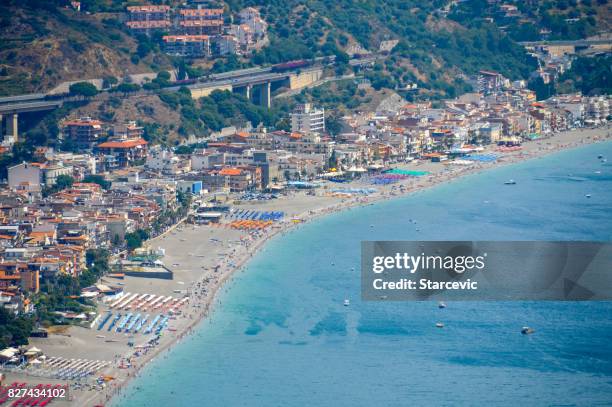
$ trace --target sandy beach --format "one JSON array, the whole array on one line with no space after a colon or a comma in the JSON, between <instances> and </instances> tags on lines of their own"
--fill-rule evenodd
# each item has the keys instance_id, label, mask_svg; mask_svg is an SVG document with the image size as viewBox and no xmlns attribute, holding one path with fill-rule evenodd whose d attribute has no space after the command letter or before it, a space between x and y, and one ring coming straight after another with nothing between
<instances>
[{"instance_id":1,"label":"sandy beach","mask_svg":"<svg viewBox=\"0 0 612 407\"><path fill-rule=\"evenodd\" d=\"M168 349L194 330L195 326L211 312L217 294L228 286L223 284L238 270L244 269L245 265L270 239L281 236L297 226L320 216L348 208L419 191L460 177L500 166L540 157L561 150L612 139L609 126L595 129L580 129L561 133L549 138L524 143L522 150L500 153L495 146L489 146L484 153L497 153L502 156L494 162L478 163L466 166L421 161L393 166L401 169L426 171L430 174L420 177L412 177L390 185L372 185L366 178L343 184L328 183L311 195L304 191L290 192L278 199L267 201L248 201L234 206L238 209L285 212L285 219L264 230L248 232L229 228L225 218L220 225L195 225L183 223L165 234L146 243L151 248L163 248L166 254L162 261L175 273L172 280L136 277L126 277L123 281L125 292L171 296L188 296L189 300L181 309L180 315L170 321L158 344L153 347L143 347L148 337L139 334L134 337L135 347L128 346L129 334L104 331L102 335L95 329L72 327L65 332L51 335L47 339L33 338L29 342L40 349L48 356L99 360L110 362L109 366L96 373L95 377L106 375L113 377L103 389L94 385L94 377L78 389L70 388L71 401L54 401L54 405L75 405L84 406L105 405L112 397L116 396L131 378L137 375L144 365L155 358L165 358ZM66 383L42 376L39 367L24 373L6 372L6 382L21 381L32 383ZM335 188L374 188L378 191L369 195L353 195L332 193ZM105 314L109 305L100 303L99 314ZM117 284L116 280L105 277L102 282Z\"/></svg>"}]
</instances>

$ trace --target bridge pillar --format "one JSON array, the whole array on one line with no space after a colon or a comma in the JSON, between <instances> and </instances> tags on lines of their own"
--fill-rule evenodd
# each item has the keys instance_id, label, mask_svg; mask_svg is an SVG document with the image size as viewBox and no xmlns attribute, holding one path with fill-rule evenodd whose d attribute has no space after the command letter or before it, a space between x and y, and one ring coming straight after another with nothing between
<instances>
[{"instance_id":1,"label":"bridge pillar","mask_svg":"<svg viewBox=\"0 0 612 407\"><path fill-rule=\"evenodd\" d=\"M7 117L6 129L5 138L13 137L12 138L13 142L17 142L18 140L18 115L19 114L15 113L11 116Z\"/></svg>"},{"instance_id":2,"label":"bridge pillar","mask_svg":"<svg viewBox=\"0 0 612 407\"><path fill-rule=\"evenodd\" d=\"M263 84L262 85L260 97L260 105L267 107L269 109L271 106L271 82L267 82Z\"/></svg>"},{"instance_id":3,"label":"bridge pillar","mask_svg":"<svg viewBox=\"0 0 612 407\"><path fill-rule=\"evenodd\" d=\"M4 134L3 133L3 116L4 115L0 114L0 135Z\"/></svg>"},{"instance_id":4,"label":"bridge pillar","mask_svg":"<svg viewBox=\"0 0 612 407\"><path fill-rule=\"evenodd\" d=\"M252 84L251 86L250 84L246 86L246 97L249 101L251 98L252 88Z\"/></svg>"}]
</instances>

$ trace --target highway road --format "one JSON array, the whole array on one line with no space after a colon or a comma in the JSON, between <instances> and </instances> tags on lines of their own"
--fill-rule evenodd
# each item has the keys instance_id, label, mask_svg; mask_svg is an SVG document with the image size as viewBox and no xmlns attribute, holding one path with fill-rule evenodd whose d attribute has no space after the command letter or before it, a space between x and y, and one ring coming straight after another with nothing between
<instances>
[{"instance_id":1,"label":"highway road","mask_svg":"<svg viewBox=\"0 0 612 407\"><path fill-rule=\"evenodd\" d=\"M320 69L324 66L315 67L299 68L283 72L272 72L272 67L256 67L243 69L208 75L207 77L201 79L195 84L188 85L188 88L195 89L201 89L231 85L233 87L241 87L251 84L255 85L271 81L278 81L286 78L291 74L297 71L305 72L315 69ZM69 96L61 99L45 100L47 95L42 93L36 93L4 97L0 97L0 114L25 112L52 109L61 106L63 102L75 101L75 96ZM360 66L373 64L377 59L386 57L383 55L373 54L369 56L351 59L348 63L352 66ZM335 56L314 58L316 64L326 61L330 64L335 60ZM182 86L174 86L163 89L166 91L177 91Z\"/></svg>"}]
</instances>

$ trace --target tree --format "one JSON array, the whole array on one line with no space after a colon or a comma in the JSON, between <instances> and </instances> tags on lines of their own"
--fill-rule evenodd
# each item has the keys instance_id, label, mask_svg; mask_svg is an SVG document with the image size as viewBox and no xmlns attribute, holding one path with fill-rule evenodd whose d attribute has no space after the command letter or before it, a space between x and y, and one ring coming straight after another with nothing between
<instances>
[{"instance_id":1,"label":"tree","mask_svg":"<svg viewBox=\"0 0 612 407\"><path fill-rule=\"evenodd\" d=\"M78 95L87 97L91 97L95 96L98 92L97 88L92 84L88 82L78 82L70 85L69 90L70 94L74 95Z\"/></svg>"},{"instance_id":2,"label":"tree","mask_svg":"<svg viewBox=\"0 0 612 407\"><path fill-rule=\"evenodd\" d=\"M111 186L112 182L107 180L101 175L89 175L85 177L84 176L83 182L86 183L95 183L101 186L103 189L108 190Z\"/></svg>"},{"instance_id":3,"label":"tree","mask_svg":"<svg viewBox=\"0 0 612 407\"><path fill-rule=\"evenodd\" d=\"M33 322L31 318L21 316L18 317L4 307L0 307L0 348L5 348L9 346L19 346L28 344L28 338L33 328Z\"/></svg>"},{"instance_id":4,"label":"tree","mask_svg":"<svg viewBox=\"0 0 612 407\"><path fill-rule=\"evenodd\" d=\"M112 87L112 91L127 93L138 91L140 88L139 84L123 83L119 85L113 88Z\"/></svg>"},{"instance_id":5,"label":"tree","mask_svg":"<svg viewBox=\"0 0 612 407\"><path fill-rule=\"evenodd\" d=\"M141 247L142 245L142 239L140 235L138 233L134 232L130 232L130 233L125 234L125 238L127 249L131 252L137 248Z\"/></svg>"},{"instance_id":6,"label":"tree","mask_svg":"<svg viewBox=\"0 0 612 407\"><path fill-rule=\"evenodd\" d=\"M171 76L169 72L167 71L159 71L157 75L157 79L161 81L168 82L171 78Z\"/></svg>"},{"instance_id":7,"label":"tree","mask_svg":"<svg viewBox=\"0 0 612 407\"><path fill-rule=\"evenodd\" d=\"M148 230L138 229L134 232L126 233L125 238L126 244L128 251L132 251L142 246L143 242L150 238L150 234Z\"/></svg>"},{"instance_id":8,"label":"tree","mask_svg":"<svg viewBox=\"0 0 612 407\"><path fill-rule=\"evenodd\" d=\"M528 84L528 88L536 92L536 96L537 100L544 100L550 98L554 93L554 83L545 83L541 77L537 77L537 78L530 80Z\"/></svg>"},{"instance_id":9,"label":"tree","mask_svg":"<svg viewBox=\"0 0 612 407\"><path fill-rule=\"evenodd\" d=\"M328 160L328 167L331 168L336 168L337 166L337 155L335 150L333 150Z\"/></svg>"},{"instance_id":10,"label":"tree","mask_svg":"<svg viewBox=\"0 0 612 407\"><path fill-rule=\"evenodd\" d=\"M74 182L74 178L68 175L67 175L61 174L63 175L60 175L56 178L55 187L56 190L59 191L72 187L72 186Z\"/></svg>"},{"instance_id":11,"label":"tree","mask_svg":"<svg viewBox=\"0 0 612 407\"><path fill-rule=\"evenodd\" d=\"M329 134L333 136L337 136L341 132L342 128L341 119L339 116L333 115L329 115L325 120L325 127Z\"/></svg>"},{"instance_id":12,"label":"tree","mask_svg":"<svg viewBox=\"0 0 612 407\"><path fill-rule=\"evenodd\" d=\"M187 155L193 153L193 148L187 145L181 145L177 147L176 147L174 151L176 154L181 155Z\"/></svg>"},{"instance_id":13,"label":"tree","mask_svg":"<svg viewBox=\"0 0 612 407\"><path fill-rule=\"evenodd\" d=\"M103 79L102 88L107 89L118 83L118 79L116 77L112 76L108 76Z\"/></svg>"}]
</instances>

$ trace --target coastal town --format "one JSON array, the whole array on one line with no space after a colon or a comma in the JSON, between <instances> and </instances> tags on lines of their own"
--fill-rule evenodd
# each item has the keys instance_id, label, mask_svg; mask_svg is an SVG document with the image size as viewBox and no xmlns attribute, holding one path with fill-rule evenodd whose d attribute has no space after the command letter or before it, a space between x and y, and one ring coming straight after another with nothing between
<instances>
[{"instance_id":1,"label":"coastal town","mask_svg":"<svg viewBox=\"0 0 612 407\"><path fill-rule=\"evenodd\" d=\"M2 5L0 61L0 406L76 406L141 405L128 397L136 378L145 375L153 360L173 360L174 345L200 338L243 272L253 273L253 259L270 258L284 268L277 256L267 256L268 242L289 238L328 216L414 194L506 165L513 176L493 183L512 193L526 183L510 165L585 145L612 141L609 61L612 45L606 1L555 2L485 1L400 2L374 1L241 2L192 0L151 2L30 0L22 3L9 0ZM312 336L372 315L343 316L361 307L355 292L347 289L304 317ZM408 210L397 214L421 238L433 216L418 217ZM592 182L608 180L606 152L592 156ZM441 314L448 304L439 302L428 328L442 336L451 330ZM608 209L596 192L581 190L576 199ZM189 405L174 398L181 389L168 385L168 403L158 400L150 405ZM367 218L365 241L381 229L379 219ZM292 341L278 340L270 347L308 344L288 329ZM249 405L288 405L246 395ZM535 332L531 324L515 331L523 340ZM330 377L317 373L311 384L317 388ZM497 198L487 196L483 202L469 202L476 210ZM395 324L384 316L374 315L377 325ZM222 397L206 404L236 406ZM334 394L321 387L321 396L335 402ZM346 268L357 277L358 258ZM434 349L436 370L444 352ZM250 337L259 321L241 331ZM342 241L341 230L324 230ZM290 355L282 364L299 366ZM291 405L320 405L311 400ZM332 268L341 261L325 258ZM355 340L350 352L361 353ZM302 377L301 367L290 374ZM572 181L587 182L568 173ZM463 404L454 398L443 403Z\"/></svg>"},{"instance_id":2,"label":"coastal town","mask_svg":"<svg viewBox=\"0 0 612 407\"><path fill-rule=\"evenodd\" d=\"M73 152L57 151L50 147L37 147L34 160L10 166L0 194L2 221L0 228L0 297L5 315L15 318L34 315L36 323L25 328L24 346L9 346L0 351L3 373L17 389L23 382L69 384L70 398L104 403L149 359L190 332L191 328L208 312L223 281L255 254L262 243L321 214L419 190L443 181L496 165L545 154L567 146L609 139L610 96L557 95L541 102L521 81L512 82L495 72L481 71L476 80L478 90L434 106L431 102L408 102L399 98L382 104L378 110L342 116L338 135L332 136L326 129L327 110L310 103L298 104L287 119L292 131L268 129L262 125L225 128L191 144L168 147L148 143L136 116L127 122L109 122L97 117L64 117L58 120L62 141L73 146ZM19 140L18 128L7 120L2 146L6 150Z\"/></svg>"}]
</instances>

